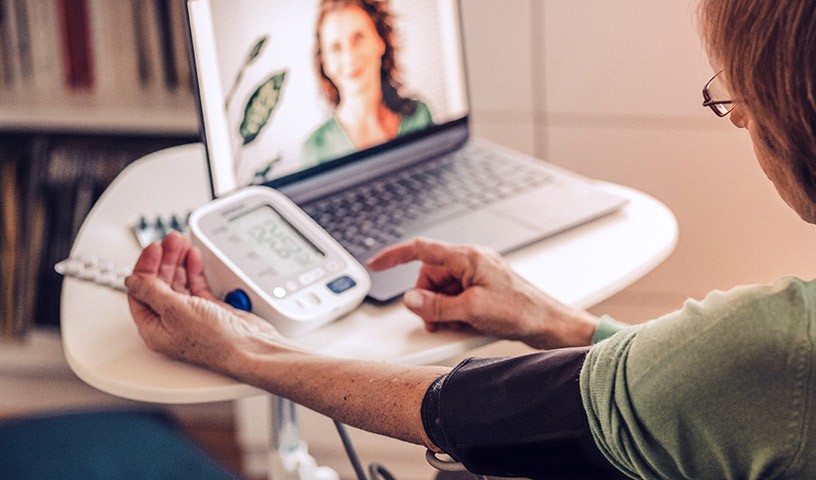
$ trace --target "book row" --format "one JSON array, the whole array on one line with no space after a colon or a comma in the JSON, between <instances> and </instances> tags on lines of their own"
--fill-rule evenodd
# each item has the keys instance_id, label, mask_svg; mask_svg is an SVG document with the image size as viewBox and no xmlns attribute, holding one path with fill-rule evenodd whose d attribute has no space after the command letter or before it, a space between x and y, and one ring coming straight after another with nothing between
<instances>
[{"instance_id":1,"label":"book row","mask_svg":"<svg viewBox=\"0 0 816 480\"><path fill-rule=\"evenodd\" d=\"M0 91L21 95L36 95L77 92L98 94L107 98L132 99L155 93L178 94L191 91L191 70L184 0L0 0Z\"/></svg>"},{"instance_id":2,"label":"book row","mask_svg":"<svg viewBox=\"0 0 816 480\"><path fill-rule=\"evenodd\" d=\"M0 257L0 338L19 338L34 324L58 326L62 277L54 271L54 264L68 257L76 234L97 199L114 178L131 162L151 152L171 146L190 142L190 138L107 137L91 136L85 137L0 134Z\"/></svg>"}]
</instances>

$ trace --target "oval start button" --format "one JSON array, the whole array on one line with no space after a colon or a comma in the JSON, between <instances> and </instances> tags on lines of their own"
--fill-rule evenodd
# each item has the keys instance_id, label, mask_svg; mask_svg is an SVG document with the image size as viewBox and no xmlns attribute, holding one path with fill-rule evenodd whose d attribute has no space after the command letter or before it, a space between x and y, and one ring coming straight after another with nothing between
<instances>
[{"instance_id":1,"label":"oval start button","mask_svg":"<svg viewBox=\"0 0 816 480\"><path fill-rule=\"evenodd\" d=\"M250 298L248 294L244 291L240 289L235 289L227 294L224 299L225 303L226 303L239 310L248 311L252 311L252 303Z\"/></svg>"}]
</instances>

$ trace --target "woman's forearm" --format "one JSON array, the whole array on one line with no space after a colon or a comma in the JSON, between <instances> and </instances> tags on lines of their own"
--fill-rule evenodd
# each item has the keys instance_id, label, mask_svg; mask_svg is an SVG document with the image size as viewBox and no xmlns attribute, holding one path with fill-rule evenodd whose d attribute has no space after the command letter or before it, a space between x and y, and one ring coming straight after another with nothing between
<instances>
[{"instance_id":1,"label":"woman's forearm","mask_svg":"<svg viewBox=\"0 0 816 480\"><path fill-rule=\"evenodd\" d=\"M237 352L241 366L233 375L245 382L291 400L306 407L344 423L358 428L436 449L425 434L420 413L422 400L426 391L433 381L447 372L449 368L397 365L384 362L345 360L317 355L293 349L281 352L278 344L271 345L268 351L254 348Z\"/></svg>"}]
</instances>

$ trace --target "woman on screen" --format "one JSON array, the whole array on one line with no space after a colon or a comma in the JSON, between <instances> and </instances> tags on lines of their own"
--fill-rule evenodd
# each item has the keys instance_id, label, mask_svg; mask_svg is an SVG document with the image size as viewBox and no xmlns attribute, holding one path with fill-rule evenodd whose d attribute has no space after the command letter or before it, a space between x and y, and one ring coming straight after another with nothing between
<instances>
[{"instance_id":1,"label":"woman on screen","mask_svg":"<svg viewBox=\"0 0 816 480\"><path fill-rule=\"evenodd\" d=\"M301 160L307 165L321 163L350 153L381 144L402 135L419 130L433 123L429 108L424 102L402 96L395 48L393 20L386 0L321 0L316 27L315 63L323 94L333 109L333 115L311 134L302 148Z\"/></svg>"}]
</instances>

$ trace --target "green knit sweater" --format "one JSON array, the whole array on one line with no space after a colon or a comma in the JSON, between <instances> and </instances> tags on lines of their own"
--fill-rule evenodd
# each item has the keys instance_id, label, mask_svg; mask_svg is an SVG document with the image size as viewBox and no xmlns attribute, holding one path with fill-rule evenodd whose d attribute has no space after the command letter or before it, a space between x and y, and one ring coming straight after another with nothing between
<instances>
[{"instance_id":1,"label":"green knit sweater","mask_svg":"<svg viewBox=\"0 0 816 480\"><path fill-rule=\"evenodd\" d=\"M816 478L816 391L816 281L807 282L794 278L783 278L767 286L743 286L727 292L713 292L701 301L688 301L681 310L640 326L626 328L606 316L596 334L598 342L590 351L581 373L581 387L584 405L596 444L612 463L633 478L662 479L729 479Z\"/></svg>"}]
</instances>

